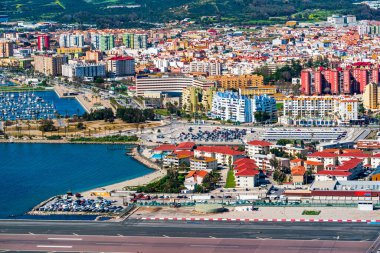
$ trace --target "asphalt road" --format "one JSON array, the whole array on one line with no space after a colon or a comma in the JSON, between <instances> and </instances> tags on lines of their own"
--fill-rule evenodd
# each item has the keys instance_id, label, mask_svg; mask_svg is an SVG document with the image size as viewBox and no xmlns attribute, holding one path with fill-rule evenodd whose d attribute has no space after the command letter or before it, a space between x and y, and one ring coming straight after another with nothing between
<instances>
[{"instance_id":1,"label":"asphalt road","mask_svg":"<svg viewBox=\"0 0 380 253\"><path fill-rule=\"evenodd\" d=\"M285 240L241 239L198 238L136 237L112 236L50 235L22 235L0 234L0 250L23 251L85 252L132 252L155 253L185 253L196 252L209 253L216 252L220 253L229 252L239 253L252 252L270 252L274 253L279 252L291 253L302 252L364 252L371 246L371 242L324 241L307 241Z\"/></svg>"},{"instance_id":2,"label":"asphalt road","mask_svg":"<svg viewBox=\"0 0 380 253\"><path fill-rule=\"evenodd\" d=\"M224 222L194 221L157 221L127 220L122 223L110 222L66 221L31 221L33 220L21 221L4 220L0 222L0 234L27 234L31 233L36 234L96 235L119 236L117 235L130 236L177 237L196 237L207 238L214 237L218 238L275 239L304 240L328 240L351 241L374 241L379 235L380 225L372 225L364 223L301 223L283 222L279 223L263 222L254 223Z\"/></svg>"}]
</instances>

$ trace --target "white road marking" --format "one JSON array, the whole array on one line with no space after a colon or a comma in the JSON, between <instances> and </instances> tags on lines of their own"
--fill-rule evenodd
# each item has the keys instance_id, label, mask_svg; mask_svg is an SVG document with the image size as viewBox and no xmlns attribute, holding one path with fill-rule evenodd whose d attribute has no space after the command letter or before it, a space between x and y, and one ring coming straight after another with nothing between
<instances>
[{"instance_id":1,"label":"white road marking","mask_svg":"<svg viewBox=\"0 0 380 253\"><path fill-rule=\"evenodd\" d=\"M123 235L119 234L117 234L118 236L123 237Z\"/></svg>"},{"instance_id":2,"label":"white road marking","mask_svg":"<svg viewBox=\"0 0 380 253\"><path fill-rule=\"evenodd\" d=\"M40 248L71 248L74 246L62 245L63 246L57 245L38 245L35 247Z\"/></svg>"},{"instance_id":3,"label":"white road marking","mask_svg":"<svg viewBox=\"0 0 380 253\"><path fill-rule=\"evenodd\" d=\"M81 238L48 238L48 240L55 240L70 241L80 241L84 239Z\"/></svg>"},{"instance_id":4,"label":"white road marking","mask_svg":"<svg viewBox=\"0 0 380 253\"><path fill-rule=\"evenodd\" d=\"M215 237L211 236L209 236L209 238L216 239Z\"/></svg>"},{"instance_id":5,"label":"white road marking","mask_svg":"<svg viewBox=\"0 0 380 253\"><path fill-rule=\"evenodd\" d=\"M165 235L162 236L168 238L170 237L166 235Z\"/></svg>"},{"instance_id":6,"label":"white road marking","mask_svg":"<svg viewBox=\"0 0 380 253\"><path fill-rule=\"evenodd\" d=\"M221 245L206 245L208 244L203 245L193 244L194 245L190 245L190 247L198 247L213 248L239 248L239 246L235 246Z\"/></svg>"},{"instance_id":7,"label":"white road marking","mask_svg":"<svg viewBox=\"0 0 380 253\"><path fill-rule=\"evenodd\" d=\"M78 234L74 233L73 234L73 235L78 236Z\"/></svg>"},{"instance_id":8,"label":"white road marking","mask_svg":"<svg viewBox=\"0 0 380 253\"><path fill-rule=\"evenodd\" d=\"M30 235L36 235L33 233L29 232Z\"/></svg>"},{"instance_id":9,"label":"white road marking","mask_svg":"<svg viewBox=\"0 0 380 253\"><path fill-rule=\"evenodd\" d=\"M141 246L144 244L138 243L131 243L115 242L106 242L102 243L94 243L97 245L119 245L134 246Z\"/></svg>"}]
</instances>

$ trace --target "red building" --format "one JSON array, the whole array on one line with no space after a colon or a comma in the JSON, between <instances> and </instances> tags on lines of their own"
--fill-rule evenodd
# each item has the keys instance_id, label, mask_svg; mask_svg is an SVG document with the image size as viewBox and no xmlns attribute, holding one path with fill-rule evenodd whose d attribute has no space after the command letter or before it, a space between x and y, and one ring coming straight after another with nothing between
<instances>
[{"instance_id":1,"label":"red building","mask_svg":"<svg viewBox=\"0 0 380 253\"><path fill-rule=\"evenodd\" d=\"M50 36L46 35L38 35L37 39L38 45L37 44L38 51L42 51L49 50L50 48Z\"/></svg>"},{"instance_id":2,"label":"red building","mask_svg":"<svg viewBox=\"0 0 380 253\"><path fill-rule=\"evenodd\" d=\"M371 82L373 82L377 84L379 84L379 79L380 81L379 74L379 68L373 68L372 71L371 78Z\"/></svg>"},{"instance_id":3,"label":"red building","mask_svg":"<svg viewBox=\"0 0 380 253\"><path fill-rule=\"evenodd\" d=\"M347 94L351 94L352 90L351 75L351 74L350 70L344 70L343 73L343 93Z\"/></svg>"},{"instance_id":4,"label":"red building","mask_svg":"<svg viewBox=\"0 0 380 253\"><path fill-rule=\"evenodd\" d=\"M302 94L307 95L311 95L311 76L309 71L307 70L302 70L301 73L301 89Z\"/></svg>"},{"instance_id":5,"label":"red building","mask_svg":"<svg viewBox=\"0 0 380 253\"><path fill-rule=\"evenodd\" d=\"M314 82L315 94L320 95L324 94L323 93L323 79L321 70L318 70L314 72Z\"/></svg>"},{"instance_id":6,"label":"red building","mask_svg":"<svg viewBox=\"0 0 380 253\"><path fill-rule=\"evenodd\" d=\"M301 71L301 80L302 94L307 95L313 95L332 94L336 95L343 94L352 94L356 93L359 94L364 93L365 87L371 82L379 83L380 79L379 68L371 68L371 66L366 63L357 63L344 70L340 68L336 69L324 69L312 70L310 69Z\"/></svg>"},{"instance_id":7,"label":"red building","mask_svg":"<svg viewBox=\"0 0 380 253\"><path fill-rule=\"evenodd\" d=\"M334 95L340 94L339 76L339 72L336 70L327 70L325 75L326 79L330 84L330 89L332 94L336 94Z\"/></svg>"}]
</instances>

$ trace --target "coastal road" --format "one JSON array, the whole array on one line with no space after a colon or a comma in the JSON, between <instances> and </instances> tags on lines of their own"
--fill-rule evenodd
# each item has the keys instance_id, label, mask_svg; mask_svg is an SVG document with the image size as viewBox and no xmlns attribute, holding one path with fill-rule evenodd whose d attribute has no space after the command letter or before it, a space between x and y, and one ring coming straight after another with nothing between
<instances>
[{"instance_id":1,"label":"coastal road","mask_svg":"<svg viewBox=\"0 0 380 253\"><path fill-rule=\"evenodd\" d=\"M357 223L275 223L265 222L253 223L196 221L191 222L179 221L157 221L127 220L123 222L56 221L16 220L1 220L0 225L0 250L76 251L86 251L148 252L232 252L365 252L379 235L380 225L375 224Z\"/></svg>"},{"instance_id":2,"label":"coastal road","mask_svg":"<svg viewBox=\"0 0 380 253\"><path fill-rule=\"evenodd\" d=\"M240 253L251 252L269 252L273 253L280 252L290 253L299 252L364 252L371 246L371 242L323 241L276 240L258 239L231 239L209 238L189 238L145 237L106 236L40 235L26 235L0 234L0 250L23 251L44 251L67 252L132 252L155 253L183 253L200 252L204 253L221 252L221 253L228 252Z\"/></svg>"}]
</instances>

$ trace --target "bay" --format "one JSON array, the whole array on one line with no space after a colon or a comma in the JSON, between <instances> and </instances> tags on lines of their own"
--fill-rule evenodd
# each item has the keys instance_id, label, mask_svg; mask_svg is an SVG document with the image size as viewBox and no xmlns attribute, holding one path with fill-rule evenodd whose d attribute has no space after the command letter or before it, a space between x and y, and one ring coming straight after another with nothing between
<instances>
[{"instance_id":1,"label":"bay","mask_svg":"<svg viewBox=\"0 0 380 253\"><path fill-rule=\"evenodd\" d=\"M67 193L67 191L78 192L135 178L149 173L153 171L136 161L132 157L125 155L125 150L112 150L107 148L107 145L93 144L31 144L9 143L0 143L0 218L6 218L12 215L21 215L28 211L42 201L54 195Z\"/></svg>"}]
</instances>

